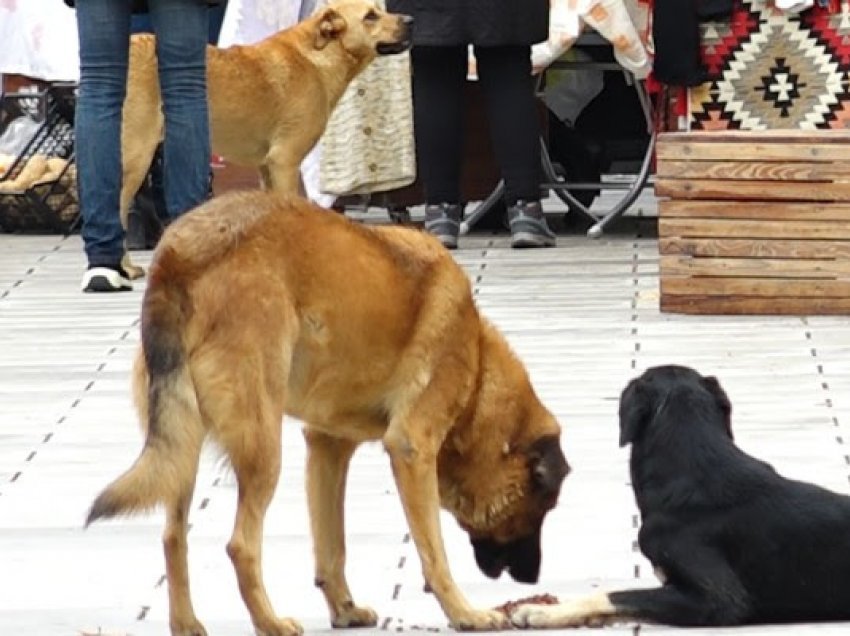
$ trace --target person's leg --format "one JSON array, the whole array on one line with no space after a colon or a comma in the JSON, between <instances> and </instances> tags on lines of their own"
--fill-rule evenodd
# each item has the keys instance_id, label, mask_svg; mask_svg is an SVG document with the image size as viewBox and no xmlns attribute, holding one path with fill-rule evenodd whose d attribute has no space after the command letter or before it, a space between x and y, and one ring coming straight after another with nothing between
<instances>
[{"instance_id":1,"label":"person's leg","mask_svg":"<svg viewBox=\"0 0 850 636\"><path fill-rule=\"evenodd\" d=\"M213 45L217 45L222 26L227 3L223 1L221 4L209 7L208 12L209 31L208 34L208 42Z\"/></svg>"},{"instance_id":2,"label":"person's leg","mask_svg":"<svg viewBox=\"0 0 850 636\"><path fill-rule=\"evenodd\" d=\"M206 82L206 49L208 37L209 21L207 4L196 0L149 0L151 19L156 36L159 76L165 120L165 137L163 147L165 200L170 221L206 200L209 194L210 162L211 155Z\"/></svg>"},{"instance_id":3,"label":"person's leg","mask_svg":"<svg viewBox=\"0 0 850 636\"><path fill-rule=\"evenodd\" d=\"M130 283L120 266L124 250L124 234L119 215L119 205L122 175L121 148L121 113L126 87L130 18L130 3L111 0L78 0L76 7L79 39L80 72L79 93L75 116L75 151L79 197L82 217L81 233L90 267L83 280L83 289L87 291L110 291L130 288Z\"/></svg>"},{"instance_id":4,"label":"person's leg","mask_svg":"<svg viewBox=\"0 0 850 636\"><path fill-rule=\"evenodd\" d=\"M534 79L531 72L530 47L525 46L475 47L479 78L486 100L494 150L505 184L505 195L514 247L551 246L555 244L555 236L547 226L540 203L540 188L541 176L539 124L534 91Z\"/></svg>"},{"instance_id":5,"label":"person's leg","mask_svg":"<svg viewBox=\"0 0 850 636\"><path fill-rule=\"evenodd\" d=\"M430 204L455 203L460 202L460 174L462 159L463 135L463 93L467 67L467 50L466 46L442 47L417 46L412 49L411 54L413 73L414 127L415 131L418 168L425 192L426 202Z\"/></svg>"},{"instance_id":6,"label":"person's leg","mask_svg":"<svg viewBox=\"0 0 850 636\"><path fill-rule=\"evenodd\" d=\"M463 149L463 94L467 70L467 46L439 47L418 46L412 49L411 55L413 75L414 124L418 173L423 186L426 202L426 229L433 234L448 248L455 248L463 210L460 193L460 179Z\"/></svg>"}]
</instances>

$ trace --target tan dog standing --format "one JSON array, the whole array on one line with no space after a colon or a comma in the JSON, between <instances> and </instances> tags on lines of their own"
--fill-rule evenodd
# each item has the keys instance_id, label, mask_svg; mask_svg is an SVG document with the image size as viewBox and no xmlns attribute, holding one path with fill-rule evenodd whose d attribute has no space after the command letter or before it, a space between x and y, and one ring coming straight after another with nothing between
<instances>
[{"instance_id":1,"label":"tan dog standing","mask_svg":"<svg viewBox=\"0 0 850 636\"><path fill-rule=\"evenodd\" d=\"M555 505L568 467L561 449L559 424L536 396L527 373L502 336L477 312L468 278L444 248L428 234L402 227L364 227L301 200L260 192L223 194L179 219L166 231L154 255L142 309L142 345L134 371L134 395L148 439L136 463L95 499L87 521L146 510L163 503L168 517L164 540L173 635L204 635L190 602L187 563L187 519L203 440L212 437L232 464L238 483L238 507L233 535L227 547L244 600L259 635L290 636L302 632L297 621L277 617L266 594L260 564L264 514L276 488L281 464L281 422L285 413L302 420L307 444L307 491L316 563L316 583L324 592L334 627L375 626L376 612L354 603L345 578L344 491L350 459L361 442L383 441L426 580L453 626L463 629L495 629L507 623L500 611L473 609L456 586L448 566L439 521L440 505L450 511L470 536L479 568L494 578L507 569L517 581L536 582L541 562L540 533L545 514Z\"/></svg>"},{"instance_id":2,"label":"tan dog standing","mask_svg":"<svg viewBox=\"0 0 850 636\"><path fill-rule=\"evenodd\" d=\"M378 55L399 53L409 48L412 19L407 16L386 13L367 0L338 0L300 23L252 45L225 48L207 47L207 78L212 150L234 164L258 168L265 188L295 194L300 188L299 166L322 135L332 112L351 80ZM156 62L155 39L151 34L134 35L131 42L127 92L123 112L122 139L123 177L120 214L125 229L130 206L150 167L155 151L163 136L164 125ZM124 268L133 279L142 276L143 270L124 259Z\"/></svg>"}]
</instances>

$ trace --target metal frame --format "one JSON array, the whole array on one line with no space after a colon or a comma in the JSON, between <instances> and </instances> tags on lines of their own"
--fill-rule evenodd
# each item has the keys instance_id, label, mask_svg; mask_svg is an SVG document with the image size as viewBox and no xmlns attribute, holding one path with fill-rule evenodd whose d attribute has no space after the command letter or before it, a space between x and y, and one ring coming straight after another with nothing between
<instances>
[{"instance_id":1,"label":"metal frame","mask_svg":"<svg viewBox=\"0 0 850 636\"><path fill-rule=\"evenodd\" d=\"M645 154L638 172L619 181L581 182L570 182L557 175L544 140L540 141L542 167L546 180L541 185L542 190L550 190L568 206L586 216L594 223L587 233L590 238L601 238L606 226L624 214L637 199L644 188L652 182L652 167L657 135L654 123L651 100L643 81L638 79L630 72L615 62L603 62L558 60L546 69L621 71L626 77L626 81L635 88L641 108L646 119L647 129L650 136ZM580 189L624 190L622 198L609 210L593 212L573 196L569 191ZM503 197L504 183L501 179L491 194L467 215L460 228L461 234L465 234ZM606 42L599 37L583 38L579 42L594 45Z\"/></svg>"}]
</instances>

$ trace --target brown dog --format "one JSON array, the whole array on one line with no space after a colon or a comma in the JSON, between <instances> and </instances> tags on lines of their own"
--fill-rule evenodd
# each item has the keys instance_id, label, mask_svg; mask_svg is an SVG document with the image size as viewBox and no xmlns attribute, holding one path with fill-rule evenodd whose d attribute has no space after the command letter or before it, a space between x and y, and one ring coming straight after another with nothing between
<instances>
[{"instance_id":1,"label":"brown dog","mask_svg":"<svg viewBox=\"0 0 850 636\"><path fill-rule=\"evenodd\" d=\"M253 45L222 49L209 46L207 58L207 77L212 150L234 164L258 168L265 188L287 193L297 193L300 185L299 166L324 132L330 115L349 83L378 55L399 53L409 48L412 19L407 16L386 13L367 0L339 0L300 23ZM152 35L137 35L132 37L127 92L123 112L122 141L123 182L121 196L121 219L126 229L129 208L150 166L156 149L162 138L164 124L157 72L155 41ZM133 279L142 276L144 270L124 260L125 269Z\"/></svg>"},{"instance_id":2,"label":"brown dog","mask_svg":"<svg viewBox=\"0 0 850 636\"><path fill-rule=\"evenodd\" d=\"M454 627L489 630L506 625L503 613L472 608L452 580L445 554L437 512L442 504L470 535L480 569L495 578L506 568L517 581L535 582L540 568L540 529L547 511L554 506L568 468L559 444L560 425L536 397L525 369L496 329L477 313L467 276L435 239L414 229L391 227L365 228L302 200L259 192L223 194L178 220L165 233L155 253L142 309L142 346L134 372L134 394L148 437L137 462L95 499L87 521L166 505L165 546L172 634L204 634L190 602L186 556L187 516L203 441L208 435L220 445L236 473L239 495L235 529L227 548L257 633L277 636L301 633L297 622L276 617L264 588L260 566L263 517L277 485L281 459L281 421L285 413L302 420L308 447L307 487L316 562L316 582L326 597L333 626L373 626L378 618L371 609L354 604L344 574L343 498L349 461L360 442L381 440L387 451L410 530L421 559L424 576Z\"/></svg>"}]
</instances>

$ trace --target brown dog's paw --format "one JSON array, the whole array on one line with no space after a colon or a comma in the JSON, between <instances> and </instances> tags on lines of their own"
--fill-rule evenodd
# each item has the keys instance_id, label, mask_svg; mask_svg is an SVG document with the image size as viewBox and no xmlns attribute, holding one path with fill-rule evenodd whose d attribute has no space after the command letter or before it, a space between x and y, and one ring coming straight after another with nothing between
<instances>
[{"instance_id":1,"label":"brown dog's paw","mask_svg":"<svg viewBox=\"0 0 850 636\"><path fill-rule=\"evenodd\" d=\"M145 277L145 270L140 266L130 264L123 267L131 280L139 279Z\"/></svg>"},{"instance_id":2,"label":"brown dog's paw","mask_svg":"<svg viewBox=\"0 0 850 636\"><path fill-rule=\"evenodd\" d=\"M300 623L293 619L287 618L278 618L273 623L263 626L255 625L256 636L302 636L303 632L303 628Z\"/></svg>"},{"instance_id":3,"label":"brown dog's paw","mask_svg":"<svg viewBox=\"0 0 850 636\"><path fill-rule=\"evenodd\" d=\"M363 607L353 606L340 613L332 619L333 628L373 627L377 625L377 613L369 607Z\"/></svg>"},{"instance_id":4,"label":"brown dog's paw","mask_svg":"<svg viewBox=\"0 0 850 636\"><path fill-rule=\"evenodd\" d=\"M503 612L496 610L471 610L451 619L451 626L458 631L492 631L510 628L511 624L509 619Z\"/></svg>"},{"instance_id":5,"label":"brown dog's paw","mask_svg":"<svg viewBox=\"0 0 850 636\"><path fill-rule=\"evenodd\" d=\"M145 276L145 270L141 267L133 264L128 253L125 252L121 260L121 266L127 274L129 279L133 280L141 278Z\"/></svg>"},{"instance_id":6,"label":"brown dog's paw","mask_svg":"<svg viewBox=\"0 0 850 636\"><path fill-rule=\"evenodd\" d=\"M171 636L207 636L207 632L203 625L194 617L188 620L180 622L173 622L170 626Z\"/></svg>"}]
</instances>

